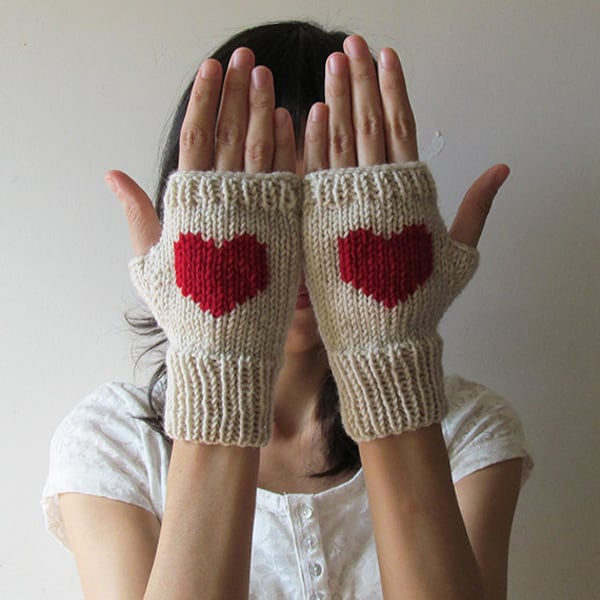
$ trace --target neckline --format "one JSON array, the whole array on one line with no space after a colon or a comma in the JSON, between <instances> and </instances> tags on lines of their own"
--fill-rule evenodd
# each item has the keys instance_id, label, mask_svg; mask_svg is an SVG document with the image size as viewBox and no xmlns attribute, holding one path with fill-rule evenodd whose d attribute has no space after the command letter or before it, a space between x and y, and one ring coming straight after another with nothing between
<instances>
[{"instance_id":1,"label":"neckline","mask_svg":"<svg viewBox=\"0 0 600 600\"><path fill-rule=\"evenodd\" d=\"M351 479L326 490L316 493L277 493L257 486L256 503L258 507L280 514L287 514L289 511L289 504L292 504L305 502L309 503L318 502L336 503L343 498L346 500L360 489L365 489L363 469L361 466Z\"/></svg>"}]
</instances>

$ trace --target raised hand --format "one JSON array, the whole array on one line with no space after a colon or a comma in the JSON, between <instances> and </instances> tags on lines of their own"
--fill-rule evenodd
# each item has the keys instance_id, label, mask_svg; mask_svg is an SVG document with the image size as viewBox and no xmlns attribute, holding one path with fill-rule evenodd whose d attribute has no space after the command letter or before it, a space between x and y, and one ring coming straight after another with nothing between
<instances>
[{"instance_id":1,"label":"raised hand","mask_svg":"<svg viewBox=\"0 0 600 600\"><path fill-rule=\"evenodd\" d=\"M113 170L108 175L126 209L135 256L128 264L132 281L170 342L166 353L167 381L165 408L165 431L174 439L205 443L256 447L268 444L272 426L272 386L280 368L287 330L296 304L301 265L301 179L292 172L295 168L295 145L290 113L275 107L272 73L265 67L255 67L254 54L246 47L234 51L224 78L218 61L205 60L194 82L180 134L178 170L168 176L163 199L163 221L161 225L148 197L127 175ZM221 104L217 113L222 84Z\"/></svg>"},{"instance_id":2,"label":"raised hand","mask_svg":"<svg viewBox=\"0 0 600 600\"><path fill-rule=\"evenodd\" d=\"M304 167L306 173L322 169L419 161L415 121L408 96L400 61L394 50L386 48L379 53L377 71L367 45L362 37L353 34L344 41L344 52L333 53L327 60L325 82L325 103L317 103L312 108L307 122L304 150ZM498 164L485 171L474 183L465 195L449 232L454 240L476 248L494 197L510 172L506 165Z\"/></svg>"},{"instance_id":3,"label":"raised hand","mask_svg":"<svg viewBox=\"0 0 600 600\"><path fill-rule=\"evenodd\" d=\"M328 56L325 78L325 102L313 105L306 125L303 231L306 282L334 377L338 385L342 421L347 434L358 443L428 426L442 421L447 412L442 369L442 341L437 331L440 319L476 271L479 256L476 248L495 189L489 184L489 172L474 184L463 202L451 236L438 210L435 184L427 166L418 160L416 128L400 63L395 51L383 49L375 66L365 41L355 34L345 39L343 51ZM506 174L505 166L497 166L490 171L493 176Z\"/></svg>"},{"instance_id":4,"label":"raised hand","mask_svg":"<svg viewBox=\"0 0 600 600\"><path fill-rule=\"evenodd\" d=\"M250 174L275 171L295 171L295 142L291 118L287 110L274 107L274 87L270 70L262 66L255 67L254 54L248 48L239 48L232 55L224 80L220 63L212 58L202 63L195 79L180 134L178 171L244 171ZM136 182L123 172L114 169L106 174L106 181L123 205L127 217L132 245L136 256L145 254L160 238L161 226L150 198ZM222 86L223 92L219 108L219 97Z\"/></svg>"}]
</instances>

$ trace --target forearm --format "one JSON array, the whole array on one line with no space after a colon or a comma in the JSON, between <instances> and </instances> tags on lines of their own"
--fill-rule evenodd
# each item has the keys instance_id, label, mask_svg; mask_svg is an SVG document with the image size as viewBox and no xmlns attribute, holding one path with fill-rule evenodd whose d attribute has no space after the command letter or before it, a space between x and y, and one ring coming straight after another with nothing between
<instances>
[{"instance_id":1,"label":"forearm","mask_svg":"<svg viewBox=\"0 0 600 600\"><path fill-rule=\"evenodd\" d=\"M259 461L259 448L198 444L175 440L169 468L165 509L157 551L144 598L166 600L171 598L179 600L202 598L207 600L228 599L248 599L252 535L255 508Z\"/></svg>"},{"instance_id":2,"label":"forearm","mask_svg":"<svg viewBox=\"0 0 600 600\"><path fill-rule=\"evenodd\" d=\"M451 470L440 424L359 444L376 544L384 598L388 600L407 598L414 600L479 600L483 598L482 584L477 565L460 512L451 477Z\"/></svg>"}]
</instances>

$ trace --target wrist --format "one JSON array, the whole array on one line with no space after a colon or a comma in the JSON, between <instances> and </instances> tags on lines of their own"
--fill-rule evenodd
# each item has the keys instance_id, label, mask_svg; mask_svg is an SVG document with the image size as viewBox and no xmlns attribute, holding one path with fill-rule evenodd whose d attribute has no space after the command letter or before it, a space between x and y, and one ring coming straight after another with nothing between
<instances>
[{"instance_id":1,"label":"wrist","mask_svg":"<svg viewBox=\"0 0 600 600\"><path fill-rule=\"evenodd\" d=\"M165 406L165 432L174 439L209 444L231 445L246 447L259 447L267 444L271 436L273 415L272 391L281 360L266 360L184 353L169 348L166 359L168 381Z\"/></svg>"},{"instance_id":2,"label":"wrist","mask_svg":"<svg viewBox=\"0 0 600 600\"><path fill-rule=\"evenodd\" d=\"M428 337L415 340L405 340L374 350L355 349L351 352L329 353L330 365L338 387L343 425L349 436L358 443L418 429L441 422L447 413L447 402L444 389L442 362L443 341L438 334L434 333Z\"/></svg>"}]
</instances>

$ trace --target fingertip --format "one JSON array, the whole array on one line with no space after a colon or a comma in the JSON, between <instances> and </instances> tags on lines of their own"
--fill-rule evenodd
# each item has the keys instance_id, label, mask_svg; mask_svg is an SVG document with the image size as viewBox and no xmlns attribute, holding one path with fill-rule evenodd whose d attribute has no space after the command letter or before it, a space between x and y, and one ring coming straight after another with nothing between
<instances>
[{"instance_id":1,"label":"fingertip","mask_svg":"<svg viewBox=\"0 0 600 600\"><path fill-rule=\"evenodd\" d=\"M328 105L322 102L316 102L310 109L306 124L304 143L304 167L305 173L309 173L327 168L329 163L328 156L328 121L329 109Z\"/></svg>"},{"instance_id":2,"label":"fingertip","mask_svg":"<svg viewBox=\"0 0 600 600\"><path fill-rule=\"evenodd\" d=\"M499 164L494 170L492 176L492 180L494 187L498 190L504 183L508 177L510 173L510 168L505 164Z\"/></svg>"},{"instance_id":3,"label":"fingertip","mask_svg":"<svg viewBox=\"0 0 600 600\"><path fill-rule=\"evenodd\" d=\"M219 77L222 75L222 67L221 63L217 60L213 58L209 58L204 60L200 67L198 72L199 76L205 79L209 79Z\"/></svg>"},{"instance_id":4,"label":"fingertip","mask_svg":"<svg viewBox=\"0 0 600 600\"><path fill-rule=\"evenodd\" d=\"M115 195L121 203L126 203L131 195L131 190L132 184L136 185L134 181L124 172L117 170L111 170L106 172L104 177L106 185Z\"/></svg>"},{"instance_id":5,"label":"fingertip","mask_svg":"<svg viewBox=\"0 0 600 600\"><path fill-rule=\"evenodd\" d=\"M275 143L273 161L273 171L291 172L295 172L295 166L296 154L294 129L291 116L287 109L279 107L274 110L274 125Z\"/></svg>"},{"instance_id":6,"label":"fingertip","mask_svg":"<svg viewBox=\"0 0 600 600\"><path fill-rule=\"evenodd\" d=\"M104 178L106 185L116 196L119 192L119 186L117 181L114 176L115 171L109 171L105 173Z\"/></svg>"},{"instance_id":7,"label":"fingertip","mask_svg":"<svg viewBox=\"0 0 600 600\"><path fill-rule=\"evenodd\" d=\"M321 102L314 103L309 112L309 120L315 122L321 122L327 119L328 113L328 104Z\"/></svg>"},{"instance_id":8,"label":"fingertip","mask_svg":"<svg viewBox=\"0 0 600 600\"><path fill-rule=\"evenodd\" d=\"M228 67L236 69L252 69L255 64L255 54L250 48L242 46L235 49L230 58Z\"/></svg>"},{"instance_id":9,"label":"fingertip","mask_svg":"<svg viewBox=\"0 0 600 600\"><path fill-rule=\"evenodd\" d=\"M263 88L267 86L272 83L272 73L270 69L262 65L258 65L252 69L251 74L251 79L253 86L257 89Z\"/></svg>"},{"instance_id":10,"label":"fingertip","mask_svg":"<svg viewBox=\"0 0 600 600\"><path fill-rule=\"evenodd\" d=\"M287 109L278 106L274 111L273 117L276 151L281 148L294 147L294 129L291 116Z\"/></svg>"},{"instance_id":11,"label":"fingertip","mask_svg":"<svg viewBox=\"0 0 600 600\"><path fill-rule=\"evenodd\" d=\"M384 48L380 51L379 56L378 65L384 69L388 69L401 68L400 60L396 52L391 48Z\"/></svg>"},{"instance_id":12,"label":"fingertip","mask_svg":"<svg viewBox=\"0 0 600 600\"><path fill-rule=\"evenodd\" d=\"M277 107L274 111L274 120L276 127L283 128L291 121L291 117L287 109L281 107Z\"/></svg>"},{"instance_id":13,"label":"fingertip","mask_svg":"<svg viewBox=\"0 0 600 600\"><path fill-rule=\"evenodd\" d=\"M344 39L343 46L344 52L349 56L356 59L364 57L368 51L368 46L365 39L361 36L356 34L351 34Z\"/></svg>"}]
</instances>

